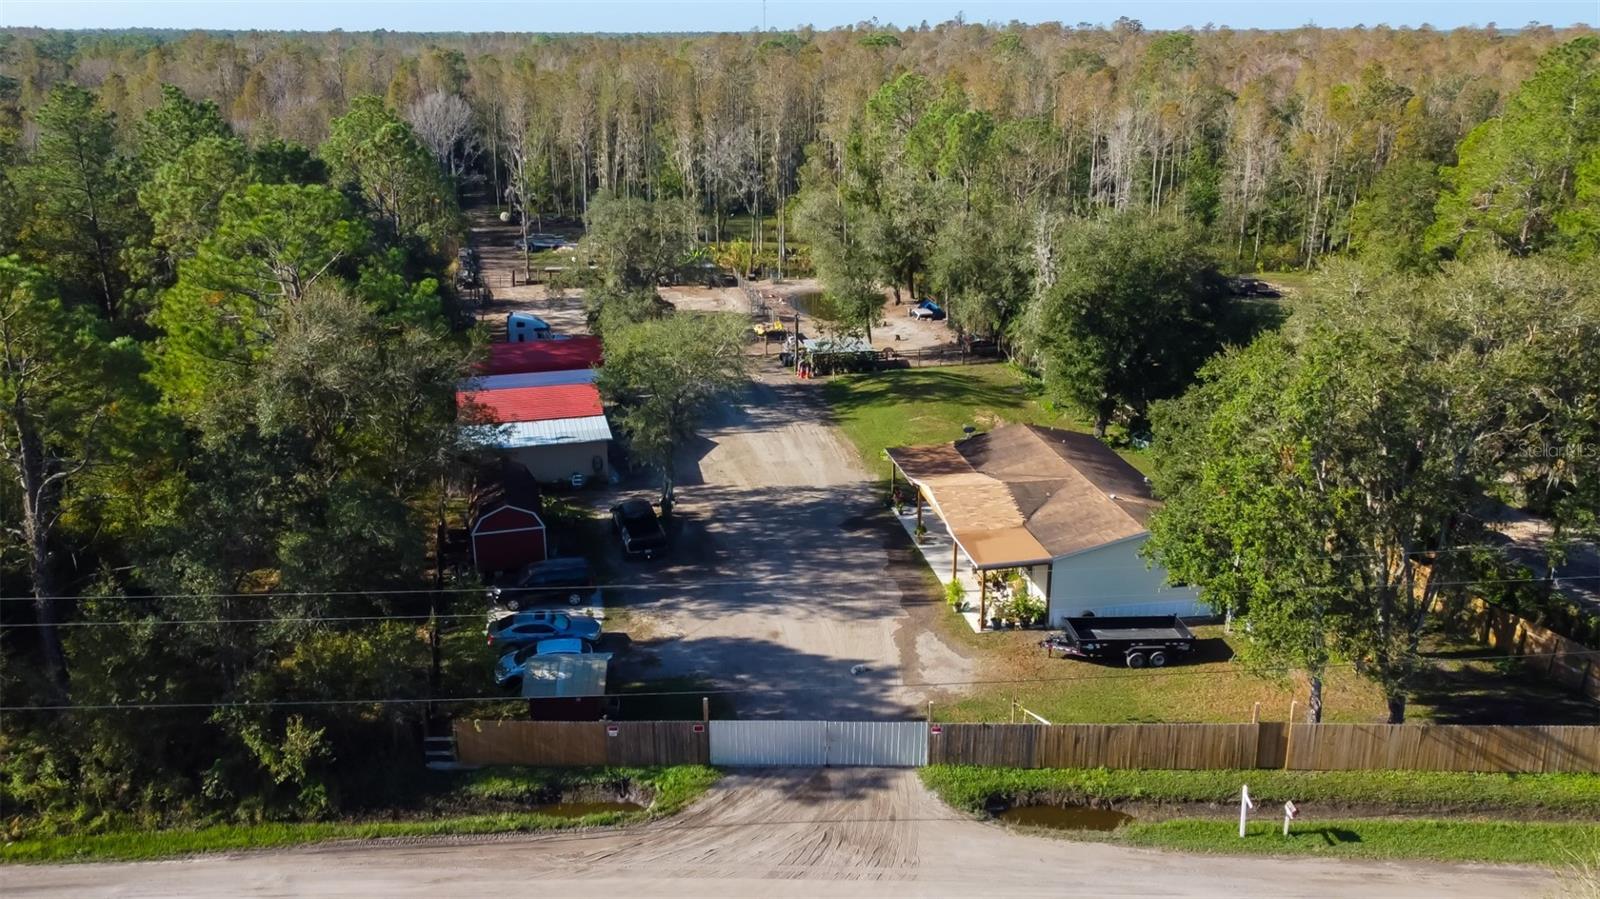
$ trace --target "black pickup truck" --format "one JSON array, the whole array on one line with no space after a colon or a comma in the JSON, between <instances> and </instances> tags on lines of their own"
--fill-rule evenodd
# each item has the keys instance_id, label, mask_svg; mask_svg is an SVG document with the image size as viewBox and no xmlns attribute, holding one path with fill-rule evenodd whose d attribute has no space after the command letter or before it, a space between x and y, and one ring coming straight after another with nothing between
<instances>
[{"instance_id":1,"label":"black pickup truck","mask_svg":"<svg viewBox=\"0 0 1600 899\"><path fill-rule=\"evenodd\" d=\"M1129 668L1164 667L1192 650L1195 642L1195 636L1177 616L1130 616L1126 617L1078 617L1065 619L1062 633L1052 635L1040 643L1053 655L1058 651L1064 656L1088 659L1109 660L1121 659Z\"/></svg>"},{"instance_id":2,"label":"black pickup truck","mask_svg":"<svg viewBox=\"0 0 1600 899\"><path fill-rule=\"evenodd\" d=\"M651 504L645 500L633 499L614 506L611 511L614 532L618 535L624 551L630 555L641 555L649 560L665 550L667 543L667 535Z\"/></svg>"}]
</instances>

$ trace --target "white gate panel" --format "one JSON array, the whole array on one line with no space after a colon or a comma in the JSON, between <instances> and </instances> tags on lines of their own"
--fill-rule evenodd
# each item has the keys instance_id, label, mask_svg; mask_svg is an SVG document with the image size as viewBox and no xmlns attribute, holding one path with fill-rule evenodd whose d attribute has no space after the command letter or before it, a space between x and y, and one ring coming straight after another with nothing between
<instances>
[{"instance_id":1,"label":"white gate panel","mask_svg":"<svg viewBox=\"0 0 1600 899\"><path fill-rule=\"evenodd\" d=\"M734 766L823 766L827 764L825 723L809 721L757 721L710 721L710 761L712 765Z\"/></svg>"},{"instance_id":2,"label":"white gate panel","mask_svg":"<svg viewBox=\"0 0 1600 899\"><path fill-rule=\"evenodd\" d=\"M925 722L711 721L710 726L710 764L733 767L774 766L842 766L915 767L927 764L927 731Z\"/></svg>"},{"instance_id":3,"label":"white gate panel","mask_svg":"<svg viewBox=\"0 0 1600 899\"><path fill-rule=\"evenodd\" d=\"M827 722L827 764L831 766L918 767L927 765L927 724L917 721L889 722Z\"/></svg>"}]
</instances>

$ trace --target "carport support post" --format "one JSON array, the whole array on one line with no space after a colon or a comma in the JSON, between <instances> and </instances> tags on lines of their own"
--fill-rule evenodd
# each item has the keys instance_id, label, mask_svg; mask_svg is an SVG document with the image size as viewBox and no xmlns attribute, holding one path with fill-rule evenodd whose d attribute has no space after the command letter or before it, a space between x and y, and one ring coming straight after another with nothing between
<instances>
[{"instance_id":1,"label":"carport support post","mask_svg":"<svg viewBox=\"0 0 1600 899\"><path fill-rule=\"evenodd\" d=\"M980 583L980 630L982 621L986 617L987 597L987 584L988 580L983 571L979 570L977 572Z\"/></svg>"}]
</instances>

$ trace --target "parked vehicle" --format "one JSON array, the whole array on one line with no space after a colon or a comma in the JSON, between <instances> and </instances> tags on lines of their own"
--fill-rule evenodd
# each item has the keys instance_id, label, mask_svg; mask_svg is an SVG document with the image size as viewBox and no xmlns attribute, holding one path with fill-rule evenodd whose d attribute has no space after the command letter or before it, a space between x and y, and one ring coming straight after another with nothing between
<instances>
[{"instance_id":1,"label":"parked vehicle","mask_svg":"<svg viewBox=\"0 0 1600 899\"><path fill-rule=\"evenodd\" d=\"M665 550L667 542L666 534L651 504L645 500L633 499L613 506L611 510L613 529L620 539L624 551L631 555L642 555L648 559Z\"/></svg>"},{"instance_id":2,"label":"parked vehicle","mask_svg":"<svg viewBox=\"0 0 1600 899\"><path fill-rule=\"evenodd\" d=\"M1251 298L1273 299L1281 297L1281 293L1269 284L1258 279L1242 277L1231 279L1230 286L1236 296Z\"/></svg>"},{"instance_id":3,"label":"parked vehicle","mask_svg":"<svg viewBox=\"0 0 1600 899\"><path fill-rule=\"evenodd\" d=\"M913 319L934 321L946 319L946 313L933 299L924 299L919 301L909 309L909 314Z\"/></svg>"},{"instance_id":4,"label":"parked vehicle","mask_svg":"<svg viewBox=\"0 0 1600 899\"><path fill-rule=\"evenodd\" d=\"M541 233L529 234L525 241L521 239L516 240L514 244L517 249L522 249L530 252L557 249L570 245L570 241L558 235Z\"/></svg>"},{"instance_id":5,"label":"parked vehicle","mask_svg":"<svg viewBox=\"0 0 1600 899\"><path fill-rule=\"evenodd\" d=\"M592 644L582 640L569 638L543 640L536 645L535 656L546 656L576 654L610 658L611 653L597 651Z\"/></svg>"},{"instance_id":6,"label":"parked vehicle","mask_svg":"<svg viewBox=\"0 0 1600 899\"><path fill-rule=\"evenodd\" d=\"M964 353L975 355L992 356L998 354L998 345L995 337L981 337L966 333L962 333L959 338L959 345Z\"/></svg>"},{"instance_id":7,"label":"parked vehicle","mask_svg":"<svg viewBox=\"0 0 1600 899\"><path fill-rule=\"evenodd\" d=\"M594 641L601 634L601 623L595 618L557 611L539 610L520 612L491 619L486 628L486 637L489 645L516 647L554 638Z\"/></svg>"},{"instance_id":8,"label":"parked vehicle","mask_svg":"<svg viewBox=\"0 0 1600 899\"><path fill-rule=\"evenodd\" d=\"M529 644L501 656L497 663L495 671L495 681L497 686L509 686L521 680L524 673L527 661L537 653L537 644Z\"/></svg>"},{"instance_id":9,"label":"parked vehicle","mask_svg":"<svg viewBox=\"0 0 1600 899\"><path fill-rule=\"evenodd\" d=\"M1053 653L1058 651L1065 656L1101 660L1122 660L1128 668L1164 667L1194 649L1195 636L1177 616L1094 617L1066 618L1061 633L1046 638L1041 644Z\"/></svg>"},{"instance_id":10,"label":"parked vehicle","mask_svg":"<svg viewBox=\"0 0 1600 899\"><path fill-rule=\"evenodd\" d=\"M517 573L508 583L490 588L489 597L496 605L511 611L534 605L564 601L571 605L587 603L599 605L600 594L588 561L581 557L560 557L530 564Z\"/></svg>"},{"instance_id":11,"label":"parked vehicle","mask_svg":"<svg viewBox=\"0 0 1600 899\"><path fill-rule=\"evenodd\" d=\"M612 654L597 652L591 644L579 639L562 638L542 640L535 644L530 644L502 655L497 663L494 676L497 686L509 686L521 680L531 659L542 656L577 654L608 658Z\"/></svg>"}]
</instances>

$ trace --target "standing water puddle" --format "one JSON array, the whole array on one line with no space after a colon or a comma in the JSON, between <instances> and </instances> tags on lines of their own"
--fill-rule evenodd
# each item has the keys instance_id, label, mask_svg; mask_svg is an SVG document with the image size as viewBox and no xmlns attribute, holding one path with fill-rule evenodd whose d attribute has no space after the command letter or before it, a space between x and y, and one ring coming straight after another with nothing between
<instances>
[{"instance_id":1,"label":"standing water puddle","mask_svg":"<svg viewBox=\"0 0 1600 899\"><path fill-rule=\"evenodd\" d=\"M579 818L589 815L619 812L635 812L644 810L646 806L629 802L572 802L534 806L529 810L535 813L564 818Z\"/></svg>"},{"instance_id":2,"label":"standing water puddle","mask_svg":"<svg viewBox=\"0 0 1600 899\"><path fill-rule=\"evenodd\" d=\"M998 819L1009 824L1063 830L1078 830L1111 831L1134 818L1130 815L1116 810L1074 806L1069 807L1043 805L1011 807L997 814Z\"/></svg>"}]
</instances>

